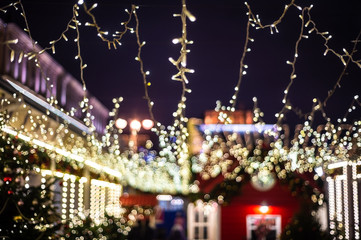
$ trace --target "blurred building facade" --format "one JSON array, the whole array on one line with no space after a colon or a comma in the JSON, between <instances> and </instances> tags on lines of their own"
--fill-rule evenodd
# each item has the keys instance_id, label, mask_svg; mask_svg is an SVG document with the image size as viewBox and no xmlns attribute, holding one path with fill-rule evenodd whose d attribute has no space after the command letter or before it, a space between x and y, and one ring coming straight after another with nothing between
<instances>
[{"instance_id":1,"label":"blurred building facade","mask_svg":"<svg viewBox=\"0 0 361 240\"><path fill-rule=\"evenodd\" d=\"M122 192L122 186L117 183L98 179L99 173L93 173L84 162L88 159L82 159L75 154L75 147L82 142L86 142L84 135L90 132L89 127L82 123L86 113L81 111L79 104L83 99L84 93L82 84L70 74L46 52L42 51L40 47L32 42L28 35L15 25L11 23L7 24L0 20L0 51L0 93L2 104L2 110L6 118L11 119L7 125L2 126L1 131L14 136L42 148L51 149L55 154L51 154L50 163L44 163L44 166L39 166L39 171L30 175L29 184L35 186L48 181L55 177L62 179L52 187L55 192L54 199L58 206L59 213L64 221L86 212L96 221L100 221L105 216L106 211L116 216L120 216L119 198ZM95 97L87 93L87 97L91 106L90 112L94 117L93 124L98 134L102 134L109 120L109 110ZM69 127L64 131L57 131L63 125ZM42 52L36 57L31 57L34 52ZM64 148L58 147L60 142ZM59 159L73 160L69 162Z\"/></svg>"}]
</instances>

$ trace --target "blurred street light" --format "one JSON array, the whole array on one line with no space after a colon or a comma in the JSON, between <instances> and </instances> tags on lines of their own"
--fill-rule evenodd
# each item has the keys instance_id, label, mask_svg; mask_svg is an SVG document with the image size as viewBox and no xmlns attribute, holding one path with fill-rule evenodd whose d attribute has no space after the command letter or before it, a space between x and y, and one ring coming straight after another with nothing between
<instances>
[{"instance_id":1,"label":"blurred street light","mask_svg":"<svg viewBox=\"0 0 361 240\"><path fill-rule=\"evenodd\" d=\"M118 118L115 123L115 126L119 129L124 129L127 125L127 121L125 119L119 118Z\"/></svg>"},{"instance_id":2,"label":"blurred street light","mask_svg":"<svg viewBox=\"0 0 361 240\"><path fill-rule=\"evenodd\" d=\"M142 125L145 130L149 130L154 126L154 122L152 120L148 119L144 119L142 122Z\"/></svg>"},{"instance_id":3,"label":"blurred street light","mask_svg":"<svg viewBox=\"0 0 361 240\"><path fill-rule=\"evenodd\" d=\"M144 119L141 123L140 121L136 119L132 119L129 124L131 135L130 133L129 144L128 142L129 147L133 149L135 152L137 149L137 145L138 141L137 137L138 133L141 129L143 126L143 129L148 130L149 130L154 126L154 122L153 121L149 119ZM118 118L115 123L115 126L119 129L125 129L128 124L128 123L125 119L119 118Z\"/></svg>"},{"instance_id":4,"label":"blurred street light","mask_svg":"<svg viewBox=\"0 0 361 240\"><path fill-rule=\"evenodd\" d=\"M139 121L135 119L130 122L130 127L132 131L136 131L136 132L140 131L141 127L141 125L140 121Z\"/></svg>"}]
</instances>

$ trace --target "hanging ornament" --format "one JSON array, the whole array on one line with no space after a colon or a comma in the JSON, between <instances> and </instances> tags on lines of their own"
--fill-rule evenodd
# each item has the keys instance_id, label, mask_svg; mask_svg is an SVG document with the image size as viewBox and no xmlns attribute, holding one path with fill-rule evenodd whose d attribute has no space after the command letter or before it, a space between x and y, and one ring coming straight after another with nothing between
<instances>
[{"instance_id":1,"label":"hanging ornament","mask_svg":"<svg viewBox=\"0 0 361 240\"><path fill-rule=\"evenodd\" d=\"M34 159L34 155L32 153L31 156L30 154L28 158L29 162L29 163L33 163L35 158Z\"/></svg>"},{"instance_id":2,"label":"hanging ornament","mask_svg":"<svg viewBox=\"0 0 361 240\"><path fill-rule=\"evenodd\" d=\"M251 179L251 183L254 188L260 191L267 191L271 189L272 189L276 182L274 174L268 170L262 169L254 174Z\"/></svg>"},{"instance_id":3,"label":"hanging ornament","mask_svg":"<svg viewBox=\"0 0 361 240\"><path fill-rule=\"evenodd\" d=\"M21 182L21 177L16 177L15 180L16 184L17 183Z\"/></svg>"},{"instance_id":4,"label":"hanging ornament","mask_svg":"<svg viewBox=\"0 0 361 240\"><path fill-rule=\"evenodd\" d=\"M12 173L12 169L8 167L4 167L3 170L4 173Z\"/></svg>"},{"instance_id":5,"label":"hanging ornament","mask_svg":"<svg viewBox=\"0 0 361 240\"><path fill-rule=\"evenodd\" d=\"M33 198L32 205L37 205L38 204L38 200L35 198L34 200Z\"/></svg>"},{"instance_id":6,"label":"hanging ornament","mask_svg":"<svg viewBox=\"0 0 361 240\"><path fill-rule=\"evenodd\" d=\"M11 182L12 181L12 177L6 176L8 177L4 177L4 182Z\"/></svg>"},{"instance_id":7,"label":"hanging ornament","mask_svg":"<svg viewBox=\"0 0 361 240\"><path fill-rule=\"evenodd\" d=\"M14 216L13 219L17 224L19 222L22 221L23 218L21 217L23 216L17 215L19 216Z\"/></svg>"}]
</instances>

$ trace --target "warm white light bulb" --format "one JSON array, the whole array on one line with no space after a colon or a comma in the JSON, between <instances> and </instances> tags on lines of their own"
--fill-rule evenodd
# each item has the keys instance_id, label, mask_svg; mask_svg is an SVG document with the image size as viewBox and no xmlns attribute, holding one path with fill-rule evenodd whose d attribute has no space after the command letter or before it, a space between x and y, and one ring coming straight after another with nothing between
<instances>
[{"instance_id":1,"label":"warm white light bulb","mask_svg":"<svg viewBox=\"0 0 361 240\"><path fill-rule=\"evenodd\" d=\"M130 128L134 130L139 131L141 127L141 123L137 120L135 119L133 120L132 120L130 124Z\"/></svg>"},{"instance_id":2,"label":"warm white light bulb","mask_svg":"<svg viewBox=\"0 0 361 240\"><path fill-rule=\"evenodd\" d=\"M176 44L180 42L179 38L174 38L172 41L173 44Z\"/></svg>"},{"instance_id":3,"label":"warm white light bulb","mask_svg":"<svg viewBox=\"0 0 361 240\"><path fill-rule=\"evenodd\" d=\"M259 211L260 209L260 212L264 214L268 212L269 211L269 207L265 205L261 205L263 206L260 206Z\"/></svg>"},{"instance_id":4,"label":"warm white light bulb","mask_svg":"<svg viewBox=\"0 0 361 240\"><path fill-rule=\"evenodd\" d=\"M124 129L127 125L127 121L124 119L118 118L115 123L115 126L119 129Z\"/></svg>"},{"instance_id":5,"label":"warm white light bulb","mask_svg":"<svg viewBox=\"0 0 361 240\"><path fill-rule=\"evenodd\" d=\"M149 119L146 119L142 121L142 125L144 129L149 130L154 126L154 122L153 121Z\"/></svg>"}]
</instances>

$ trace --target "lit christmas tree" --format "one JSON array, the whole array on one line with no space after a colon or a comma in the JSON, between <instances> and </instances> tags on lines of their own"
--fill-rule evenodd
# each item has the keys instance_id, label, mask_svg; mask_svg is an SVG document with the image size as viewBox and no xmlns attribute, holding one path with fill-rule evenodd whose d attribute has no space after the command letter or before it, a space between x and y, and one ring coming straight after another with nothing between
<instances>
[{"instance_id":1,"label":"lit christmas tree","mask_svg":"<svg viewBox=\"0 0 361 240\"><path fill-rule=\"evenodd\" d=\"M0 139L0 169L3 169L0 173L0 236L4 239L57 239L56 230L61 226L58 224L59 218L51 201L52 195L52 191L50 190L51 182L43 182L38 186L30 186L29 181L32 174L41 172L39 166L49 164L49 158L47 154L38 149L32 147L21 140L8 135L2 135Z\"/></svg>"},{"instance_id":2,"label":"lit christmas tree","mask_svg":"<svg viewBox=\"0 0 361 240\"><path fill-rule=\"evenodd\" d=\"M118 218L113 217L106 214L105 218L100 222L102 223L97 224L89 217L83 218L85 219L80 219L75 221L71 220L66 227L64 231L64 235L65 239L75 240L82 236L83 240L103 239L114 240L122 240L127 239L128 232L132 229L126 224L126 219L122 217Z\"/></svg>"},{"instance_id":3,"label":"lit christmas tree","mask_svg":"<svg viewBox=\"0 0 361 240\"><path fill-rule=\"evenodd\" d=\"M282 233L281 238L282 240L315 239L324 240L333 239L333 237L328 234L327 231L323 231L321 228L321 225L315 216L315 211L311 210L307 204L304 204L302 207L300 212L295 215L290 223L286 227Z\"/></svg>"}]
</instances>

